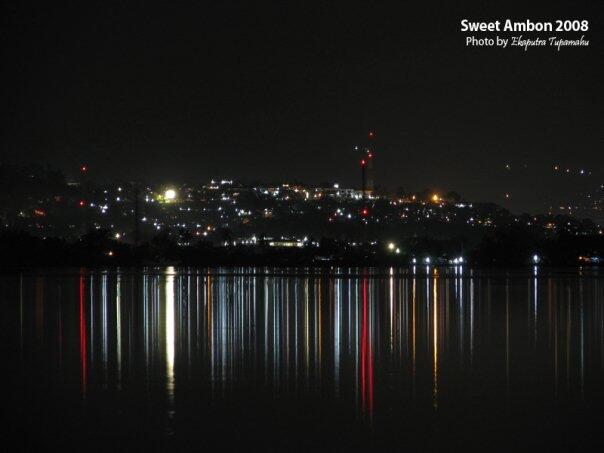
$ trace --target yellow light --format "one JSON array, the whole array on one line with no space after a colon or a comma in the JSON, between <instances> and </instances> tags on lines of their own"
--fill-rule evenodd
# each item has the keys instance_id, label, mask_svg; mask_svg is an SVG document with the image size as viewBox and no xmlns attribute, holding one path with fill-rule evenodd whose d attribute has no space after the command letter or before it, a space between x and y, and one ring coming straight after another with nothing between
<instances>
[{"instance_id":1,"label":"yellow light","mask_svg":"<svg viewBox=\"0 0 604 453\"><path fill-rule=\"evenodd\" d=\"M170 201L175 199L177 195L176 190L172 189L166 189L164 193L164 198L166 201Z\"/></svg>"},{"instance_id":2,"label":"yellow light","mask_svg":"<svg viewBox=\"0 0 604 453\"><path fill-rule=\"evenodd\" d=\"M388 245L388 249L390 250L394 250L395 248L395 244L392 242L391 241Z\"/></svg>"},{"instance_id":3,"label":"yellow light","mask_svg":"<svg viewBox=\"0 0 604 453\"><path fill-rule=\"evenodd\" d=\"M166 269L165 294L166 309L165 320L166 361L167 368L166 373L167 380L166 387L169 398L172 400L174 396L174 373L175 351L175 286L174 267L171 266Z\"/></svg>"},{"instance_id":4,"label":"yellow light","mask_svg":"<svg viewBox=\"0 0 604 453\"><path fill-rule=\"evenodd\" d=\"M432 197L432 201L437 202L439 201L439 196L436 194L435 193Z\"/></svg>"}]
</instances>

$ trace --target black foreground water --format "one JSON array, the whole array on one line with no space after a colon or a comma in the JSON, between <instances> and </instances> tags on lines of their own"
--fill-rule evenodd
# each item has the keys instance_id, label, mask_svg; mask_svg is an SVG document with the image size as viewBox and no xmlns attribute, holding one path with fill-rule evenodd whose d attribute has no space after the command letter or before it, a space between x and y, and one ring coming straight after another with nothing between
<instances>
[{"instance_id":1,"label":"black foreground water","mask_svg":"<svg viewBox=\"0 0 604 453\"><path fill-rule=\"evenodd\" d=\"M5 439L24 449L56 446L88 450L107 448L122 450L143 449L213 450L217 449L312 450L323 449L458 450L600 450L604 445L604 279L597 269L558 270L533 268L523 270L488 272L462 268L340 269L194 269L168 268L108 270L38 270L0 274L4 355Z\"/></svg>"}]
</instances>

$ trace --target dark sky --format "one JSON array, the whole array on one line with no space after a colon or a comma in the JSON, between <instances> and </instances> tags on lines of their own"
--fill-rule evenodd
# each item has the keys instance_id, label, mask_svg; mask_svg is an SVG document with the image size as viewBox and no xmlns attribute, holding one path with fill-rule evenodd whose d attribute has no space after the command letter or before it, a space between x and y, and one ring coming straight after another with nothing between
<instances>
[{"instance_id":1,"label":"dark sky","mask_svg":"<svg viewBox=\"0 0 604 453\"><path fill-rule=\"evenodd\" d=\"M46 162L72 173L85 161L97 179L110 177L160 181L201 180L219 176L268 180L337 181L346 185L358 185L357 159L352 149L370 128L376 130L376 181L386 187L420 190L426 187L457 190L470 198L504 203L503 193L513 190L510 208L537 210L572 190L575 186L550 177L552 163L590 169L594 175L587 185L599 185L602 174L603 123L602 6L601 1L497 2L478 1L316 2L307 1L241 2L223 0L187 2L75 2L67 7L52 1L43 6L9 1L1 5L3 127L1 159L10 162ZM507 50L466 48L459 24L462 17L475 20L580 18L590 20L590 48ZM513 164L513 173L502 170L507 162ZM571 38L580 34L544 33Z\"/></svg>"}]
</instances>

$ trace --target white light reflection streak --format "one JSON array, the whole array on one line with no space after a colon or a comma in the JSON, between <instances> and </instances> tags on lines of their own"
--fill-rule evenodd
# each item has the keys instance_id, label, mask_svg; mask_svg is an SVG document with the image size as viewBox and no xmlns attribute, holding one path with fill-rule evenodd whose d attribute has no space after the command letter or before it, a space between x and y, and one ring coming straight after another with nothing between
<instances>
[{"instance_id":1,"label":"white light reflection streak","mask_svg":"<svg viewBox=\"0 0 604 453\"><path fill-rule=\"evenodd\" d=\"M105 272L102 277L102 285L101 289L102 293L102 357L103 369L105 377L104 382L104 386L107 385L108 359L108 295L107 291L108 281L108 277Z\"/></svg>"},{"instance_id":2,"label":"white light reflection streak","mask_svg":"<svg viewBox=\"0 0 604 453\"><path fill-rule=\"evenodd\" d=\"M117 347L117 364L118 382L118 386L121 385L121 376L122 354L122 344L121 321L121 275L118 274L117 278L116 291L116 325Z\"/></svg>"},{"instance_id":3,"label":"white light reflection streak","mask_svg":"<svg viewBox=\"0 0 604 453\"><path fill-rule=\"evenodd\" d=\"M148 276L145 274L143 277L143 319L144 341L144 351L145 365L146 377L148 376L149 366L149 303L149 285L150 287Z\"/></svg>"},{"instance_id":4,"label":"white light reflection streak","mask_svg":"<svg viewBox=\"0 0 604 453\"><path fill-rule=\"evenodd\" d=\"M534 317L534 345L536 348L537 342L537 328L538 310L538 306L537 283L537 279L538 267L534 265L533 293Z\"/></svg>"},{"instance_id":5,"label":"white light reflection streak","mask_svg":"<svg viewBox=\"0 0 604 453\"><path fill-rule=\"evenodd\" d=\"M584 320L584 309L583 286L583 280L579 278L579 288L580 310L580 368L581 388L581 392L582 398L584 395L584 387L585 365L585 343Z\"/></svg>"},{"instance_id":6,"label":"white light reflection streak","mask_svg":"<svg viewBox=\"0 0 604 453\"><path fill-rule=\"evenodd\" d=\"M20 303L19 301L20 311L20 354L22 357L23 353L24 340L23 335L23 276L21 273L19 276L19 297Z\"/></svg>"},{"instance_id":7,"label":"white light reflection streak","mask_svg":"<svg viewBox=\"0 0 604 453\"><path fill-rule=\"evenodd\" d=\"M415 396L416 371L416 282L415 271L412 283L412 375L413 393Z\"/></svg>"},{"instance_id":8,"label":"white light reflection streak","mask_svg":"<svg viewBox=\"0 0 604 453\"><path fill-rule=\"evenodd\" d=\"M473 340L474 338L474 279L472 275L470 275L470 364L474 363L473 362L474 342Z\"/></svg>"},{"instance_id":9,"label":"white light reflection streak","mask_svg":"<svg viewBox=\"0 0 604 453\"><path fill-rule=\"evenodd\" d=\"M389 271L389 290L390 312L390 347L391 351L393 350L394 332L394 287L393 268L391 267Z\"/></svg>"},{"instance_id":10,"label":"white light reflection streak","mask_svg":"<svg viewBox=\"0 0 604 453\"><path fill-rule=\"evenodd\" d=\"M510 370L510 343L509 334L510 330L509 313L509 281L507 278L506 281L505 289L506 317L505 327L506 345L506 393L509 397Z\"/></svg>"},{"instance_id":11,"label":"white light reflection streak","mask_svg":"<svg viewBox=\"0 0 604 453\"><path fill-rule=\"evenodd\" d=\"M465 317L464 298L464 294L463 290L464 282L461 275L458 275L459 287L459 299L460 303L459 324L459 330L460 340L459 344L461 361L464 359L464 355L465 329L464 330L465 324Z\"/></svg>"},{"instance_id":12,"label":"white light reflection streak","mask_svg":"<svg viewBox=\"0 0 604 453\"><path fill-rule=\"evenodd\" d=\"M341 341L340 337L341 333L341 305L342 301L341 294L341 279L336 279L334 283L334 300L335 298L334 309L334 359L335 389L336 395L339 395L340 373L340 345Z\"/></svg>"}]
</instances>

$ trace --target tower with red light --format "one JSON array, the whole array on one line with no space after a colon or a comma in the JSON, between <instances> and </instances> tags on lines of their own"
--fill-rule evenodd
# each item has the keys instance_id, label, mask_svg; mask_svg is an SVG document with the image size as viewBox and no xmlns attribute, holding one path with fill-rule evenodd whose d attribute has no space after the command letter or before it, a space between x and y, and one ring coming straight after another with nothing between
<instances>
[{"instance_id":1,"label":"tower with red light","mask_svg":"<svg viewBox=\"0 0 604 453\"><path fill-rule=\"evenodd\" d=\"M361 183L361 187L363 199L370 198L373 194L374 188L373 162L375 155L374 145L375 133L372 129L367 134L366 146L361 147L360 151Z\"/></svg>"},{"instance_id":2,"label":"tower with red light","mask_svg":"<svg viewBox=\"0 0 604 453\"><path fill-rule=\"evenodd\" d=\"M81 211L81 218L80 233L85 234L90 230L91 226L90 210L87 209L91 195L92 190L90 186L89 173L89 166L85 163L81 163L78 169L79 171L80 197L81 197L77 204Z\"/></svg>"}]
</instances>

